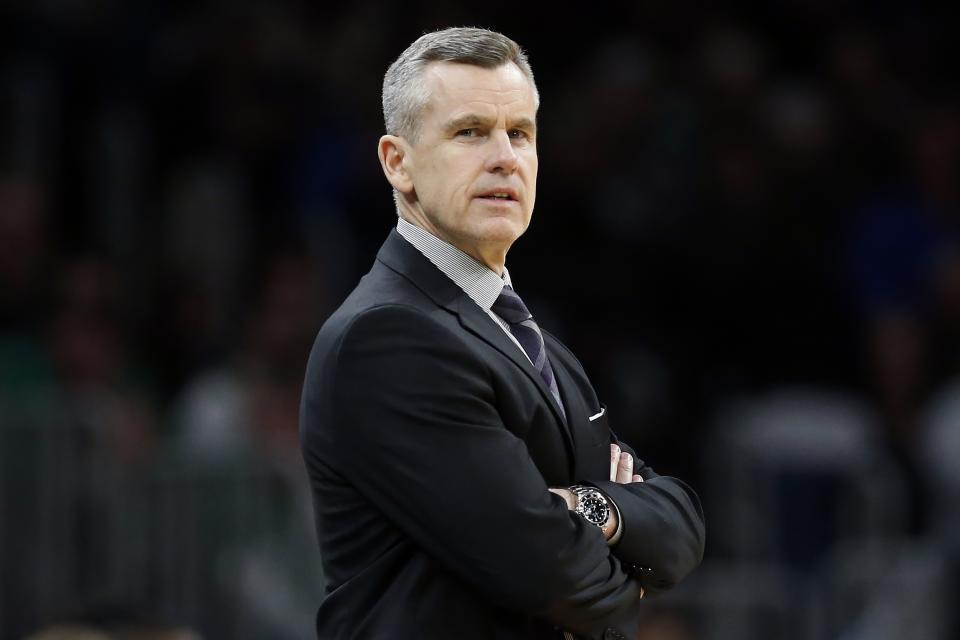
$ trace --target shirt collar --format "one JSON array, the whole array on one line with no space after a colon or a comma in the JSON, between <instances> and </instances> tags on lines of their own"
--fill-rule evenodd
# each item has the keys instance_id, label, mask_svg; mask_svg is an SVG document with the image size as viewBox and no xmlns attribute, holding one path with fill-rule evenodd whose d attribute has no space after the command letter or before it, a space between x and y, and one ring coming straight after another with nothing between
<instances>
[{"instance_id":1,"label":"shirt collar","mask_svg":"<svg viewBox=\"0 0 960 640\"><path fill-rule=\"evenodd\" d=\"M504 286L513 286L509 274L505 266L502 278L493 271L456 247L399 216L397 227L399 234L411 244L465 292L472 300L486 312L490 312L492 306L500 294Z\"/></svg>"}]
</instances>

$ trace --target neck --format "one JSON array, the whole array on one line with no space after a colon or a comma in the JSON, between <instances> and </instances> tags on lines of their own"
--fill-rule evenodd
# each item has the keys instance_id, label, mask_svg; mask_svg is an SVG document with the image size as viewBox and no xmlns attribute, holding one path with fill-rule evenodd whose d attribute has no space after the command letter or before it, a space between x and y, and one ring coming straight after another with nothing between
<instances>
[{"instance_id":1,"label":"neck","mask_svg":"<svg viewBox=\"0 0 960 640\"><path fill-rule=\"evenodd\" d=\"M473 243L468 243L449 236L428 221L424 215L410 211L402 207L399 214L408 222L416 226L459 249L501 277L503 276L507 249L499 245L484 245Z\"/></svg>"},{"instance_id":2,"label":"neck","mask_svg":"<svg viewBox=\"0 0 960 640\"><path fill-rule=\"evenodd\" d=\"M503 277L506 253L505 251L493 252L489 255L480 254L476 255L465 249L461 248L463 250L469 255L501 277Z\"/></svg>"}]
</instances>

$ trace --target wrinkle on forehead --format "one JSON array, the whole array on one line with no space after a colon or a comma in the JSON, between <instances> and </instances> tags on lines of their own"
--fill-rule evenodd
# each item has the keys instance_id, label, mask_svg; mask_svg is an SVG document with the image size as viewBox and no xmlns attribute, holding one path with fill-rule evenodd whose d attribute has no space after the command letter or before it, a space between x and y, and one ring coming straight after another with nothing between
<instances>
[{"instance_id":1,"label":"wrinkle on forehead","mask_svg":"<svg viewBox=\"0 0 960 640\"><path fill-rule=\"evenodd\" d=\"M482 107L498 109L503 108L524 108L528 102L532 110L531 116L535 118L535 100L532 86L521 70L512 62L493 69L488 69L460 63L439 62L430 64L425 70L424 78L431 87L431 98L428 102L427 111L433 111L439 101L445 98L456 97L460 103L459 107L474 108ZM458 67L476 70L472 73L463 74L446 72L446 69ZM501 72L506 69L510 69L507 74Z\"/></svg>"}]
</instances>

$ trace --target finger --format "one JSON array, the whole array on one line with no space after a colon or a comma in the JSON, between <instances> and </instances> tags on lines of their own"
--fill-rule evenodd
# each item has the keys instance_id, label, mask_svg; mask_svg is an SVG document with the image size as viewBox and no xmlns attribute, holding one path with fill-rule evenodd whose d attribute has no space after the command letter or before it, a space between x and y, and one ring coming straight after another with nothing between
<instances>
[{"instance_id":1,"label":"finger","mask_svg":"<svg viewBox=\"0 0 960 640\"><path fill-rule=\"evenodd\" d=\"M609 476L611 481L616 481L620 455L621 451L618 445L614 444L610 444L610 472Z\"/></svg>"},{"instance_id":2,"label":"finger","mask_svg":"<svg viewBox=\"0 0 960 640\"><path fill-rule=\"evenodd\" d=\"M628 452L621 452L619 465L618 465L616 482L623 484L629 483L633 474L633 458Z\"/></svg>"},{"instance_id":3,"label":"finger","mask_svg":"<svg viewBox=\"0 0 960 640\"><path fill-rule=\"evenodd\" d=\"M632 482L644 482L643 477L637 474L632 475Z\"/></svg>"}]
</instances>

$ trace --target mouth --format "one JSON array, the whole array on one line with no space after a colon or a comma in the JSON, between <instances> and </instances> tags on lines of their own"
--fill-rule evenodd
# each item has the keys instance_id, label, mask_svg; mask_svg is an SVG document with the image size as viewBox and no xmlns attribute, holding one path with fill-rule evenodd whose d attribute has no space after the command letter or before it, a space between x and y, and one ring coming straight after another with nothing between
<instances>
[{"instance_id":1,"label":"mouth","mask_svg":"<svg viewBox=\"0 0 960 640\"><path fill-rule=\"evenodd\" d=\"M501 203L517 202L518 200L517 193L511 189L496 189L487 191L475 197L492 202Z\"/></svg>"}]
</instances>

